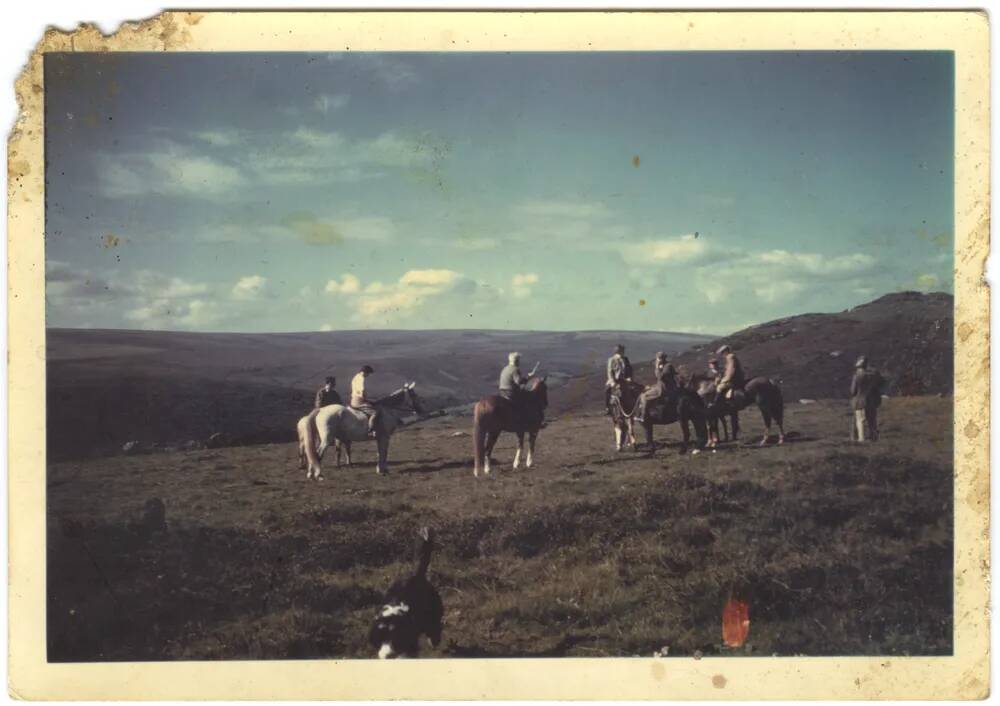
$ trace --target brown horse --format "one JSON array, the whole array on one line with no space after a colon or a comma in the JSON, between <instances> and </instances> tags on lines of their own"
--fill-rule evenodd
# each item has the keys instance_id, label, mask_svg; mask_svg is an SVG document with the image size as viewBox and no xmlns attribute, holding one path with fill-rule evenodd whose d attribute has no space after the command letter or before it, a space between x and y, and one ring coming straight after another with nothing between
<instances>
[{"instance_id":1,"label":"brown horse","mask_svg":"<svg viewBox=\"0 0 1000 706\"><path fill-rule=\"evenodd\" d=\"M703 381L698 387L698 394L705 401L710 427L714 425L715 433L709 446L715 446L718 441L717 424L719 419L725 416L734 416L741 410L755 403L761 412L766 429L759 446L764 446L769 442L772 420L778 425L778 444L782 444L784 440L783 420L784 408L783 396L779 386L774 380L766 377L755 377L745 384L743 390L735 390L731 399L715 400L715 387L714 382Z\"/></svg>"},{"instance_id":2,"label":"brown horse","mask_svg":"<svg viewBox=\"0 0 1000 706\"><path fill-rule=\"evenodd\" d=\"M708 430L708 444L710 448L714 447L721 441L738 440L740 431L738 410L732 409L727 413L707 414ZM690 379L687 384L689 388L695 390L705 403L707 412L709 404L713 402L716 396L716 388L715 377L695 374ZM724 434L720 437L719 431L720 421ZM730 437L730 429L733 431Z\"/></svg>"},{"instance_id":3,"label":"brown horse","mask_svg":"<svg viewBox=\"0 0 1000 706\"><path fill-rule=\"evenodd\" d=\"M650 452L656 451L653 441L653 426L678 422L683 436L682 453L686 452L690 439L689 423L693 424L698 441L698 448L703 448L707 440L706 412L702 399L692 391L681 387L668 398L662 398L648 408L642 424L645 431L646 446ZM619 390L612 393L611 402L611 411L616 440L616 450L621 451L630 443L633 449L637 448L633 426L633 416L636 410L639 397L646 388L641 384L626 380L619 386Z\"/></svg>"},{"instance_id":4,"label":"brown horse","mask_svg":"<svg viewBox=\"0 0 1000 706\"><path fill-rule=\"evenodd\" d=\"M483 398L475 404L473 433L474 449L474 474L477 478L482 467L486 476L490 473L492 451L502 431L517 433L518 447L513 464L513 469L518 469L523 450L525 433L529 434L529 444L525 461L526 468L532 467L536 436L544 421L544 411L548 404L546 383L544 377L535 379L520 393L516 403L498 395L491 395Z\"/></svg>"}]
</instances>

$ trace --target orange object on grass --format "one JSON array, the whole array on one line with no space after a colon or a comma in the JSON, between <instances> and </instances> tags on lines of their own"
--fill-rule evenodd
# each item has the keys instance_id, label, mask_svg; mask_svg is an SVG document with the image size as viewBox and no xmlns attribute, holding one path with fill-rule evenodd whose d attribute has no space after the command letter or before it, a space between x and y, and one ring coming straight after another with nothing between
<instances>
[{"instance_id":1,"label":"orange object on grass","mask_svg":"<svg viewBox=\"0 0 1000 706\"><path fill-rule=\"evenodd\" d=\"M723 610L722 630L724 644L729 647L740 647L745 641L748 635L750 622L748 604L743 600L730 599L726 604Z\"/></svg>"}]
</instances>

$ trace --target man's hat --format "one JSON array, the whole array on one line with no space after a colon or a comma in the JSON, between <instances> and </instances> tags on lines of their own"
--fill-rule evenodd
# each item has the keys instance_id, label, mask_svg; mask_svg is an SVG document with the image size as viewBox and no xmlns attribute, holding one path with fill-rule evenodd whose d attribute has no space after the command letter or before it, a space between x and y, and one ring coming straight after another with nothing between
<instances>
[{"instance_id":1,"label":"man's hat","mask_svg":"<svg viewBox=\"0 0 1000 706\"><path fill-rule=\"evenodd\" d=\"M336 380L336 378L332 376L328 376L325 378L325 382L329 384L335 384Z\"/></svg>"},{"instance_id":2,"label":"man's hat","mask_svg":"<svg viewBox=\"0 0 1000 706\"><path fill-rule=\"evenodd\" d=\"M666 357L666 353L662 351L660 351L656 353L656 359L665 359Z\"/></svg>"},{"instance_id":3,"label":"man's hat","mask_svg":"<svg viewBox=\"0 0 1000 706\"><path fill-rule=\"evenodd\" d=\"M625 346L621 344L617 344L615 348L615 352L618 353L624 353L625 351Z\"/></svg>"},{"instance_id":4,"label":"man's hat","mask_svg":"<svg viewBox=\"0 0 1000 706\"><path fill-rule=\"evenodd\" d=\"M862 368L867 366L867 358L864 354L857 359L855 364L855 368Z\"/></svg>"},{"instance_id":5,"label":"man's hat","mask_svg":"<svg viewBox=\"0 0 1000 706\"><path fill-rule=\"evenodd\" d=\"M723 355L731 351L730 345L723 345L716 350L716 355Z\"/></svg>"},{"instance_id":6,"label":"man's hat","mask_svg":"<svg viewBox=\"0 0 1000 706\"><path fill-rule=\"evenodd\" d=\"M361 372L369 374L373 374L374 373L374 369L369 365L364 365L361 370Z\"/></svg>"}]
</instances>

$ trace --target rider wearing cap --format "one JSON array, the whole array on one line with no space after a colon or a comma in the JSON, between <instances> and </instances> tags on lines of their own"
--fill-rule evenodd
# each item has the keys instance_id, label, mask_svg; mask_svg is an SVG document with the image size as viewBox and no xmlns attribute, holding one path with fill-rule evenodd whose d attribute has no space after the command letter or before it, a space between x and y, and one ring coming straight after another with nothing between
<instances>
[{"instance_id":1,"label":"rider wearing cap","mask_svg":"<svg viewBox=\"0 0 1000 706\"><path fill-rule=\"evenodd\" d=\"M521 358L520 354L516 352L511 352L508 356L508 364L501 371L498 384L499 392L500 396L512 401L516 399L518 393L522 391L530 379L536 375L538 365L537 363L527 377L523 375L519 367Z\"/></svg>"},{"instance_id":2,"label":"rider wearing cap","mask_svg":"<svg viewBox=\"0 0 1000 706\"><path fill-rule=\"evenodd\" d=\"M875 441L878 437L877 411L880 404L883 382L882 376L875 370L869 368L867 356L861 355L855 363L855 371L851 381L850 391L851 395L851 405L854 412L854 424L852 428L852 439L859 441Z\"/></svg>"},{"instance_id":3,"label":"rider wearing cap","mask_svg":"<svg viewBox=\"0 0 1000 706\"><path fill-rule=\"evenodd\" d=\"M742 389L746 381L742 365L729 345L723 345L716 352L716 356L722 357L724 364L724 371L721 380L717 383L716 401L731 398L734 390Z\"/></svg>"},{"instance_id":4,"label":"rider wearing cap","mask_svg":"<svg viewBox=\"0 0 1000 706\"><path fill-rule=\"evenodd\" d=\"M607 413L611 415L611 396L613 391L620 388L621 383L627 380L631 381L633 374L632 366L629 360L625 355L625 347L619 343L615 348L613 355L607 360L607 376L605 388L605 401Z\"/></svg>"},{"instance_id":5,"label":"rider wearing cap","mask_svg":"<svg viewBox=\"0 0 1000 706\"><path fill-rule=\"evenodd\" d=\"M645 419L646 412L650 404L659 399L670 395L676 391L678 387L675 367L667 361L666 353L662 352L657 352L654 362L654 370L655 380L654 385L646 389L639 398L639 405L636 415L636 421L642 423Z\"/></svg>"},{"instance_id":6,"label":"rider wearing cap","mask_svg":"<svg viewBox=\"0 0 1000 706\"><path fill-rule=\"evenodd\" d=\"M365 364L361 369L353 378L351 384L351 407L360 411L368 415L368 434L374 436L379 415L378 409L372 401L368 397L366 391L366 380L368 376L374 373L373 367Z\"/></svg>"},{"instance_id":7,"label":"rider wearing cap","mask_svg":"<svg viewBox=\"0 0 1000 706\"><path fill-rule=\"evenodd\" d=\"M319 389L316 394L314 403L314 407L318 409L325 406L337 404L342 404L342 400L339 394L335 389L336 383L336 378L331 376L326 377L324 386Z\"/></svg>"}]
</instances>

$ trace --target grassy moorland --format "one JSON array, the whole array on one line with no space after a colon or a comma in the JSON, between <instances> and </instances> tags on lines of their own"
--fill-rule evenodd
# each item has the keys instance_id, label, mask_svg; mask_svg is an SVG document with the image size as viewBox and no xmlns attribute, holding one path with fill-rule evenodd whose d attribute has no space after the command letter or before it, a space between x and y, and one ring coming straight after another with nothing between
<instances>
[{"instance_id":1,"label":"grassy moorland","mask_svg":"<svg viewBox=\"0 0 1000 706\"><path fill-rule=\"evenodd\" d=\"M52 463L48 475L49 658L56 661L248 658L372 657L364 637L386 587L413 565L415 529L433 525L440 541L429 574L445 599L446 625L442 647L422 653L427 657L649 655L666 647L671 655L731 653L721 645L721 607L732 594L750 603L750 636L738 655L946 654L951 652L952 545L951 398L891 398L883 409L883 439L873 445L850 445L845 402L793 403L787 411L788 442L781 448L727 444L716 453L678 455L675 427L657 429L662 447L655 456L614 452L610 427L605 417L563 415L540 434L534 469L511 470L514 438L505 434L494 453L502 469L490 478L472 478L469 418L443 418L403 430L393 441L391 475L375 476L373 446L357 445L354 468L336 470L329 454L324 483L306 483L292 443ZM163 532L143 524L143 507L154 497L165 503L167 528ZM744 413L745 439L756 440L762 425L757 414Z\"/></svg>"}]
</instances>

